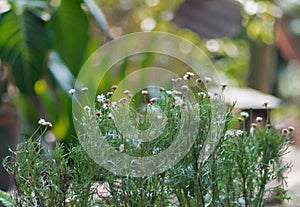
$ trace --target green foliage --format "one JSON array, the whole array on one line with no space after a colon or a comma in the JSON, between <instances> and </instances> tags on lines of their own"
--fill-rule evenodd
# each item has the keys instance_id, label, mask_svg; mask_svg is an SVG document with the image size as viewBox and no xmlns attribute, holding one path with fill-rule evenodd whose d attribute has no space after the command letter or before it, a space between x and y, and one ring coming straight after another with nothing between
<instances>
[{"instance_id":1,"label":"green foliage","mask_svg":"<svg viewBox=\"0 0 300 207\"><path fill-rule=\"evenodd\" d=\"M99 168L84 152L80 145L71 148L66 151L65 147L58 142L52 153L45 144L45 140L39 138L34 140L30 138L18 146L15 152L4 161L5 166L9 173L14 177L15 187L13 200L14 198L15 206L46 206L63 206L76 204L76 206L92 206L93 202L94 202L91 196L94 192L92 186L94 182L99 176Z\"/></svg>"},{"instance_id":2,"label":"green foliage","mask_svg":"<svg viewBox=\"0 0 300 207\"><path fill-rule=\"evenodd\" d=\"M37 16L33 11L24 11L20 14L11 10L0 15L0 56L2 61L10 63L15 81L21 92L26 93L33 93L33 84L39 79L46 69L46 54L50 47L49 32L44 21Z\"/></svg>"},{"instance_id":3,"label":"green foliage","mask_svg":"<svg viewBox=\"0 0 300 207\"><path fill-rule=\"evenodd\" d=\"M80 69L85 57L85 53L88 41L89 35L89 24L87 16L81 8L81 0L63 0L60 6L57 10L53 15L50 22L51 29L54 35L54 44L55 48L62 59L68 68L72 71L73 75L77 75Z\"/></svg>"},{"instance_id":4,"label":"green foliage","mask_svg":"<svg viewBox=\"0 0 300 207\"><path fill-rule=\"evenodd\" d=\"M12 197L12 196L5 192L0 190L0 203L1 203L6 207L14 207L15 205L15 203Z\"/></svg>"}]
</instances>

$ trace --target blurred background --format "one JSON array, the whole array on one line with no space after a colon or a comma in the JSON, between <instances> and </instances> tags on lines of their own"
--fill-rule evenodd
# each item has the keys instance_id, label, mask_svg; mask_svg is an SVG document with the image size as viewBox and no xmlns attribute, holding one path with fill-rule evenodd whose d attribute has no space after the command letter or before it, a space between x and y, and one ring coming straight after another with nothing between
<instances>
[{"instance_id":1,"label":"blurred background","mask_svg":"<svg viewBox=\"0 0 300 207\"><path fill-rule=\"evenodd\" d=\"M300 205L296 197L300 197L299 161L300 150L296 147L300 144L300 8L300 0L111 0L0 0L0 143L0 156L2 160L8 153L8 147L12 147L36 129L39 118L45 118L53 123L53 128L45 134L49 141L60 140L67 144L72 143L76 134L73 127L69 89L73 87L75 79L85 61L95 50L108 41L133 32L146 31L160 31L169 32L186 38L204 50L214 63L219 73L228 76L230 88L255 89L267 97L271 95L280 99L280 104L275 104L271 112L272 121L278 130L291 125L297 129L292 135L294 142L291 154L285 159L294 163L294 170L291 174L289 184L294 206ZM101 91L109 91L111 86L127 75L133 66L146 67L154 61L150 54L145 54L136 60L126 59L116 65L114 70L107 74L101 87ZM6 190L9 180L2 166L0 172L0 188ZM240 98L250 97L256 104L262 104L263 98L258 100L245 92ZM176 70L180 72L180 63L174 63Z\"/></svg>"}]
</instances>

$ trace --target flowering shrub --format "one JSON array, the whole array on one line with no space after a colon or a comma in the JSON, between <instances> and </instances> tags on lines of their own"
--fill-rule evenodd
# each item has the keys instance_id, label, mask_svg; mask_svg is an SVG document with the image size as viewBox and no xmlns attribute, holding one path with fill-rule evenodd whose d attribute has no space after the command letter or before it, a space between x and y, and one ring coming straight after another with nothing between
<instances>
[{"instance_id":1,"label":"flowering shrub","mask_svg":"<svg viewBox=\"0 0 300 207\"><path fill-rule=\"evenodd\" d=\"M100 94L96 97L95 106L82 106L83 114L81 124L93 135L93 129L98 127L106 142L118 153L141 157L154 156L168 149L181 129L181 118L185 116L184 113L193 114L193 123L188 123L192 127L185 133L191 133L198 128L193 145L183 158L168 169L154 173L148 176L129 176L117 174L106 169L97 164L87 154L84 146L79 145L69 149L58 143L52 153L42 143L43 132L38 138L34 138L35 134L17 147L10 157L5 160L4 165L12 177L15 185L15 189L11 197L15 206L139 206L262 206L271 199L287 200L286 191L285 174L291 166L281 162L282 156L286 153L290 144L289 133L294 130L292 126L278 133L269 123L263 124L262 117L257 117L249 132L245 131L244 122L250 115L243 111L237 118L243 127L236 129L229 128L235 123L229 106L225 114L214 114L220 118L215 121L212 107L215 113L224 106L219 94L210 95L205 88L209 79L193 81L193 73L186 73L183 78L174 79L174 89L168 90L161 87L154 90L144 89L138 94L132 95L129 90L124 91L124 97L114 101L114 93ZM143 103L137 107L128 108L131 102L138 99L138 95ZM70 94L85 93L89 90L83 87L80 91L71 88ZM46 129L53 124L42 119L38 122ZM218 128L213 135L214 139L208 140L209 134L212 127ZM195 101L191 102L187 98L190 91L194 94ZM77 137L84 139L88 137L87 133L79 133ZM118 86L113 86L111 90L116 91ZM154 131L146 130L154 126ZM149 139L156 134L155 139ZM140 135L146 139L140 140ZM113 163L117 168L119 163ZM225 89L224 85L220 93ZM210 153L206 153L209 148ZM188 86L185 81L189 82Z\"/></svg>"}]
</instances>

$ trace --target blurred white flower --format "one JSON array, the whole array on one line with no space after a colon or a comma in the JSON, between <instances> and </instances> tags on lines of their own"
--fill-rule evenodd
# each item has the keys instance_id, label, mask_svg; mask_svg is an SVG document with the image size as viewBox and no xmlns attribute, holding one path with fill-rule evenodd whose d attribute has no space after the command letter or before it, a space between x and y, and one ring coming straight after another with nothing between
<instances>
[{"instance_id":1,"label":"blurred white flower","mask_svg":"<svg viewBox=\"0 0 300 207\"><path fill-rule=\"evenodd\" d=\"M103 94L101 94L97 96L97 101L100 102L100 103L105 101L106 99L105 95Z\"/></svg>"},{"instance_id":2,"label":"blurred white flower","mask_svg":"<svg viewBox=\"0 0 300 207\"><path fill-rule=\"evenodd\" d=\"M70 89L68 92L68 93L73 95L76 91L75 89Z\"/></svg>"}]
</instances>

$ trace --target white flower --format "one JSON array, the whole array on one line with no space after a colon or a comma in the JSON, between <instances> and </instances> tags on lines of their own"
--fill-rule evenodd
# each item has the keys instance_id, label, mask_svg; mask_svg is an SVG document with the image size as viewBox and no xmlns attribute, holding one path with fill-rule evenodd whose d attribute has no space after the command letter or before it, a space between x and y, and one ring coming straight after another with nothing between
<instances>
[{"instance_id":1,"label":"white flower","mask_svg":"<svg viewBox=\"0 0 300 207\"><path fill-rule=\"evenodd\" d=\"M113 92L109 92L108 91L107 96L113 96Z\"/></svg>"},{"instance_id":2,"label":"white flower","mask_svg":"<svg viewBox=\"0 0 300 207\"><path fill-rule=\"evenodd\" d=\"M117 101L116 103L115 101L111 103L111 107L113 108L117 107Z\"/></svg>"},{"instance_id":3,"label":"white flower","mask_svg":"<svg viewBox=\"0 0 300 207\"><path fill-rule=\"evenodd\" d=\"M174 93L172 91L168 90L165 92L169 95L172 95Z\"/></svg>"},{"instance_id":4,"label":"white flower","mask_svg":"<svg viewBox=\"0 0 300 207\"><path fill-rule=\"evenodd\" d=\"M104 108L102 109L106 109L104 110L108 109L108 104L104 103L102 107Z\"/></svg>"},{"instance_id":5,"label":"white flower","mask_svg":"<svg viewBox=\"0 0 300 207\"><path fill-rule=\"evenodd\" d=\"M117 85L113 85L111 88L114 90L115 90L119 87Z\"/></svg>"},{"instance_id":6,"label":"white flower","mask_svg":"<svg viewBox=\"0 0 300 207\"><path fill-rule=\"evenodd\" d=\"M148 95L148 91L146 90L142 90L141 94L142 92L142 95Z\"/></svg>"},{"instance_id":7,"label":"white flower","mask_svg":"<svg viewBox=\"0 0 300 207\"><path fill-rule=\"evenodd\" d=\"M121 144L119 147L119 151L122 152L124 151L124 144Z\"/></svg>"},{"instance_id":8,"label":"white flower","mask_svg":"<svg viewBox=\"0 0 300 207\"><path fill-rule=\"evenodd\" d=\"M189 89L187 85L183 85L181 88L183 91L187 91Z\"/></svg>"},{"instance_id":9,"label":"white flower","mask_svg":"<svg viewBox=\"0 0 300 207\"><path fill-rule=\"evenodd\" d=\"M288 128L289 132L291 132L295 130L296 129L292 126L289 126Z\"/></svg>"},{"instance_id":10,"label":"white flower","mask_svg":"<svg viewBox=\"0 0 300 207\"><path fill-rule=\"evenodd\" d=\"M250 115L246 112L241 112L240 115L244 118L248 118L249 116Z\"/></svg>"},{"instance_id":11,"label":"white flower","mask_svg":"<svg viewBox=\"0 0 300 207\"><path fill-rule=\"evenodd\" d=\"M100 103L105 101L106 99L105 95L103 94L101 94L97 96L97 101L100 102Z\"/></svg>"},{"instance_id":12,"label":"white flower","mask_svg":"<svg viewBox=\"0 0 300 207\"><path fill-rule=\"evenodd\" d=\"M281 132L283 136L287 136L289 134L289 130L285 128L284 130L283 128Z\"/></svg>"},{"instance_id":13,"label":"white flower","mask_svg":"<svg viewBox=\"0 0 300 207\"><path fill-rule=\"evenodd\" d=\"M150 99L149 102L152 103L156 102L158 99L159 98L154 97Z\"/></svg>"},{"instance_id":14,"label":"white flower","mask_svg":"<svg viewBox=\"0 0 300 207\"><path fill-rule=\"evenodd\" d=\"M40 118L38 122L39 125L44 125L46 122L44 119Z\"/></svg>"},{"instance_id":15,"label":"white flower","mask_svg":"<svg viewBox=\"0 0 300 207\"><path fill-rule=\"evenodd\" d=\"M68 92L68 93L73 95L76 91L75 89L70 89Z\"/></svg>"},{"instance_id":16,"label":"white flower","mask_svg":"<svg viewBox=\"0 0 300 207\"><path fill-rule=\"evenodd\" d=\"M108 116L108 118L113 119L114 118L112 114L113 113L109 113Z\"/></svg>"},{"instance_id":17,"label":"white flower","mask_svg":"<svg viewBox=\"0 0 300 207\"><path fill-rule=\"evenodd\" d=\"M174 100L175 98L175 105L177 106L181 106L185 103L184 102L180 97L176 96L175 96Z\"/></svg>"},{"instance_id":18,"label":"white flower","mask_svg":"<svg viewBox=\"0 0 300 207\"><path fill-rule=\"evenodd\" d=\"M84 92L88 91L88 88L86 87L84 87L80 89L82 90L80 91Z\"/></svg>"},{"instance_id":19,"label":"white flower","mask_svg":"<svg viewBox=\"0 0 300 207\"><path fill-rule=\"evenodd\" d=\"M188 80L192 77L196 75L195 74L191 72L187 72L183 77L184 80Z\"/></svg>"},{"instance_id":20,"label":"white flower","mask_svg":"<svg viewBox=\"0 0 300 207\"><path fill-rule=\"evenodd\" d=\"M183 76L183 80L189 80L190 78L190 76L186 74Z\"/></svg>"},{"instance_id":21,"label":"white flower","mask_svg":"<svg viewBox=\"0 0 300 207\"><path fill-rule=\"evenodd\" d=\"M207 83L212 81L213 80L209 77L205 77L204 79Z\"/></svg>"},{"instance_id":22,"label":"white flower","mask_svg":"<svg viewBox=\"0 0 300 207\"><path fill-rule=\"evenodd\" d=\"M88 106L84 106L84 110L87 112L90 112L91 108Z\"/></svg>"},{"instance_id":23,"label":"white flower","mask_svg":"<svg viewBox=\"0 0 300 207\"><path fill-rule=\"evenodd\" d=\"M195 76L195 74L191 72L187 72L186 74L190 76Z\"/></svg>"},{"instance_id":24,"label":"white flower","mask_svg":"<svg viewBox=\"0 0 300 207\"><path fill-rule=\"evenodd\" d=\"M198 92L197 95L203 98L206 98L206 93L204 92Z\"/></svg>"},{"instance_id":25,"label":"white flower","mask_svg":"<svg viewBox=\"0 0 300 207\"><path fill-rule=\"evenodd\" d=\"M182 95L182 92L177 90L173 90L173 94L178 95Z\"/></svg>"},{"instance_id":26,"label":"white flower","mask_svg":"<svg viewBox=\"0 0 300 207\"><path fill-rule=\"evenodd\" d=\"M263 120L263 118L261 117L256 117L256 122L262 122Z\"/></svg>"},{"instance_id":27,"label":"white flower","mask_svg":"<svg viewBox=\"0 0 300 207\"><path fill-rule=\"evenodd\" d=\"M47 121L46 123L45 121L45 126L52 127L52 123Z\"/></svg>"},{"instance_id":28,"label":"white flower","mask_svg":"<svg viewBox=\"0 0 300 207\"><path fill-rule=\"evenodd\" d=\"M125 90L123 93L126 95L129 95L130 93L130 91L129 90Z\"/></svg>"},{"instance_id":29,"label":"white flower","mask_svg":"<svg viewBox=\"0 0 300 207\"><path fill-rule=\"evenodd\" d=\"M38 122L38 124L43 126L52 127L52 123L47 121L45 121L45 119L40 118Z\"/></svg>"},{"instance_id":30,"label":"white flower","mask_svg":"<svg viewBox=\"0 0 300 207\"><path fill-rule=\"evenodd\" d=\"M244 134L245 133L241 130L237 130L236 132L236 136L240 136Z\"/></svg>"}]
</instances>

